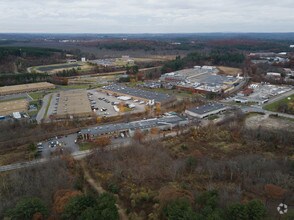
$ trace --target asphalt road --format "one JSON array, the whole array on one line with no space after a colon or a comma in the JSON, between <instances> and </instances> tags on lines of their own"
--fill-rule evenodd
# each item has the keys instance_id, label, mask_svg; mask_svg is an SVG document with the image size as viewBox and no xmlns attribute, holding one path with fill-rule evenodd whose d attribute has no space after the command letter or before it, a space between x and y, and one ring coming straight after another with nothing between
<instances>
[{"instance_id":1,"label":"asphalt road","mask_svg":"<svg viewBox=\"0 0 294 220\"><path fill-rule=\"evenodd\" d=\"M65 136L57 137L55 137L50 139L42 142L43 149L42 154L43 157L45 158L49 158L52 154L53 153L58 150L66 150L67 152L74 153L79 151L79 147L75 142L76 138L77 140L77 135L76 133ZM52 142L57 143L58 141L59 145L53 148L51 144L50 144Z\"/></svg>"},{"instance_id":2,"label":"asphalt road","mask_svg":"<svg viewBox=\"0 0 294 220\"><path fill-rule=\"evenodd\" d=\"M267 103L263 104L263 106L267 106L265 105L278 101L294 94L294 90L290 90L292 91L289 91L283 94L277 96L269 100Z\"/></svg>"},{"instance_id":3,"label":"asphalt road","mask_svg":"<svg viewBox=\"0 0 294 220\"><path fill-rule=\"evenodd\" d=\"M46 109L48 105L48 103L50 99L51 94L47 94L43 99L43 103L41 108L38 113L36 119L38 123L41 123L41 121L44 117L45 118Z\"/></svg>"}]
</instances>

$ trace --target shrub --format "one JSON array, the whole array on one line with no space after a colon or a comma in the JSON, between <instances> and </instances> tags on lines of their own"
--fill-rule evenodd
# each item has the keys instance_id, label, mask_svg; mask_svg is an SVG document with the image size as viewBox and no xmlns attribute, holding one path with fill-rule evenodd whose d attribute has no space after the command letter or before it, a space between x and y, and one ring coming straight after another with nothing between
<instances>
[{"instance_id":1,"label":"shrub","mask_svg":"<svg viewBox=\"0 0 294 220\"><path fill-rule=\"evenodd\" d=\"M48 214L48 210L41 200L38 198L24 198L17 203L15 208L9 210L7 215L12 219L29 220L37 213L42 214L43 217L46 217Z\"/></svg>"}]
</instances>

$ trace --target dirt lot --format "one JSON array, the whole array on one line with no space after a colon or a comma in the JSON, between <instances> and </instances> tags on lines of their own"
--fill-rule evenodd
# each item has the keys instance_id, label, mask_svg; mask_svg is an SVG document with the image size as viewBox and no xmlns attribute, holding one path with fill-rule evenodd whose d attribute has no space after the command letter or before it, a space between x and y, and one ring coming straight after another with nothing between
<instances>
[{"instance_id":1,"label":"dirt lot","mask_svg":"<svg viewBox=\"0 0 294 220\"><path fill-rule=\"evenodd\" d=\"M293 121L281 118L278 118L270 117L267 115L261 115L258 114L250 116L246 119L246 126L250 128L257 128L260 126L264 127L265 128L282 129L286 129L292 131L294 131L294 125Z\"/></svg>"},{"instance_id":2,"label":"dirt lot","mask_svg":"<svg viewBox=\"0 0 294 220\"><path fill-rule=\"evenodd\" d=\"M218 66L217 68L221 71L222 71L226 74L229 75L236 76L239 74L237 73L242 73L242 70L238 68L227 67L223 66Z\"/></svg>"}]
</instances>

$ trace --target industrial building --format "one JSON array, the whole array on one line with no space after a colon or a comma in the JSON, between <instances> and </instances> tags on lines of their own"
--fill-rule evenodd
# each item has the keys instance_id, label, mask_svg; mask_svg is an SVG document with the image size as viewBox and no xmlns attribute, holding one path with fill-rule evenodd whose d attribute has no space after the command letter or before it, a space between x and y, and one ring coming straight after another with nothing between
<instances>
[{"instance_id":1,"label":"industrial building","mask_svg":"<svg viewBox=\"0 0 294 220\"><path fill-rule=\"evenodd\" d=\"M257 84L252 84L248 86L248 88L244 90L242 95L242 92L238 93L236 97L234 97L234 101L238 103L250 103L248 102L256 103L260 105L261 105L267 102L273 97L291 91L291 87L287 86L280 86L268 84L256 83Z\"/></svg>"},{"instance_id":2,"label":"industrial building","mask_svg":"<svg viewBox=\"0 0 294 220\"><path fill-rule=\"evenodd\" d=\"M162 106L166 106L172 104L176 101L176 97L168 94L149 91L136 88L133 88L121 85L115 84L114 84L102 87L101 91L104 92L117 96L127 97L131 97L132 99L137 100L148 102L153 102Z\"/></svg>"},{"instance_id":3,"label":"industrial building","mask_svg":"<svg viewBox=\"0 0 294 220\"><path fill-rule=\"evenodd\" d=\"M195 93L206 93L210 92L217 93L225 93L234 90L235 86L239 85L243 78L238 76L238 77L229 76L223 75L218 75L219 71L216 67L210 66L205 66L201 67L196 65L193 69L186 69L170 73L167 73L161 76L160 79L161 83L166 87L165 84L176 87L179 90L184 90L189 91Z\"/></svg>"},{"instance_id":4,"label":"industrial building","mask_svg":"<svg viewBox=\"0 0 294 220\"><path fill-rule=\"evenodd\" d=\"M38 91L53 89L55 88L55 85L50 83L44 82L40 82L42 83L34 83L17 85L0 87L0 95L7 95L20 93L24 93Z\"/></svg>"},{"instance_id":5,"label":"industrial building","mask_svg":"<svg viewBox=\"0 0 294 220\"><path fill-rule=\"evenodd\" d=\"M54 117L58 119L63 118L78 118L89 117L93 116L93 114L90 102L87 95L87 91L85 90L72 90L70 91L61 91L58 96L57 98L57 102L55 104Z\"/></svg>"},{"instance_id":6,"label":"industrial building","mask_svg":"<svg viewBox=\"0 0 294 220\"><path fill-rule=\"evenodd\" d=\"M86 140L91 140L104 135L112 137L131 137L134 135L135 131L139 129L143 132L148 132L153 128L157 128L161 130L170 130L178 126L184 126L188 124L188 120L177 115L172 115L170 116L165 116L161 118L155 118L137 121L126 123L119 123L94 127L88 129L84 129L79 132L79 139Z\"/></svg>"},{"instance_id":7,"label":"industrial building","mask_svg":"<svg viewBox=\"0 0 294 220\"><path fill-rule=\"evenodd\" d=\"M273 72L267 72L266 76L271 77L276 77L280 78L282 74L281 73Z\"/></svg>"},{"instance_id":8,"label":"industrial building","mask_svg":"<svg viewBox=\"0 0 294 220\"><path fill-rule=\"evenodd\" d=\"M0 102L0 116L5 116L13 114L15 112L27 112L29 103L28 102L28 101L24 99L22 100L16 100L10 101Z\"/></svg>"},{"instance_id":9,"label":"industrial building","mask_svg":"<svg viewBox=\"0 0 294 220\"><path fill-rule=\"evenodd\" d=\"M194 107L185 111L185 113L189 116L198 118L202 119L208 117L212 115L218 114L227 110L227 106L224 105L219 103L210 103L208 104L196 107Z\"/></svg>"}]
</instances>

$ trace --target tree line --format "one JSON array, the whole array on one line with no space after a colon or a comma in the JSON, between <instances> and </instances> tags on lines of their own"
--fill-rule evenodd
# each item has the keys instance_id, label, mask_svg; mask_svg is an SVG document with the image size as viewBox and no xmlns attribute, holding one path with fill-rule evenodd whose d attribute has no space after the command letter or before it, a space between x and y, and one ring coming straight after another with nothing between
<instances>
[{"instance_id":1,"label":"tree line","mask_svg":"<svg viewBox=\"0 0 294 220\"><path fill-rule=\"evenodd\" d=\"M176 59L168 62L162 67L162 73L172 72L186 68L191 68L196 65L223 65L240 67L242 65L245 60L245 55L241 53L237 52L229 51L217 50L213 50L209 52L196 52L188 54L187 56L182 58L179 56L176 57Z\"/></svg>"}]
</instances>

